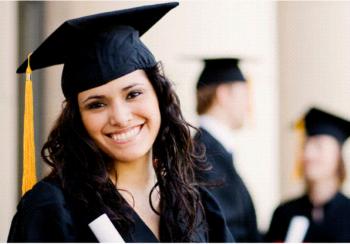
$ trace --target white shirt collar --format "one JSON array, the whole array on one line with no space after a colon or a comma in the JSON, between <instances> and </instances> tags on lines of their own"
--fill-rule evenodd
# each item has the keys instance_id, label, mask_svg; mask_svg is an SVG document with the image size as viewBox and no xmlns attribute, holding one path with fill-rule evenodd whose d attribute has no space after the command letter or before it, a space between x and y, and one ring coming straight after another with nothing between
<instances>
[{"instance_id":1,"label":"white shirt collar","mask_svg":"<svg viewBox=\"0 0 350 244\"><path fill-rule=\"evenodd\" d=\"M233 131L227 126L218 120L211 116L207 115L202 115L200 116L199 117L199 122L200 126L206 130L216 139L223 145L226 150L232 153L233 151Z\"/></svg>"}]
</instances>

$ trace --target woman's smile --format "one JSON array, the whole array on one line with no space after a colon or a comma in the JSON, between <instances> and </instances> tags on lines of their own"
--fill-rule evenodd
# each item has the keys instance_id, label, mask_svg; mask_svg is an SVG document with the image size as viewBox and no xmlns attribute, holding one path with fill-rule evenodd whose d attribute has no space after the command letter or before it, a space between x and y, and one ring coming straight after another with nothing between
<instances>
[{"instance_id":1,"label":"woman's smile","mask_svg":"<svg viewBox=\"0 0 350 244\"><path fill-rule=\"evenodd\" d=\"M142 129L144 124L143 124L135 126L131 127L130 127L121 131L114 132L107 134L108 137L113 140L114 143L120 144L124 144L135 141L136 140Z\"/></svg>"}]
</instances>

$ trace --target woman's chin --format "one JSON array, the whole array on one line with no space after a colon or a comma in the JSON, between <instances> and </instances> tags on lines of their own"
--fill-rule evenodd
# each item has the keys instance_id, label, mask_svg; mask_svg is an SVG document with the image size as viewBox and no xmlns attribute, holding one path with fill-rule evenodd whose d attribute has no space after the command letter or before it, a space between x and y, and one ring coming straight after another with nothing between
<instances>
[{"instance_id":1,"label":"woman's chin","mask_svg":"<svg viewBox=\"0 0 350 244\"><path fill-rule=\"evenodd\" d=\"M131 163L146 160L148 160L149 153L149 149L148 151L138 152L134 150L131 150L129 154L126 150L126 152L123 152L123 155L119 154L115 154L111 155L112 159L117 163Z\"/></svg>"}]
</instances>

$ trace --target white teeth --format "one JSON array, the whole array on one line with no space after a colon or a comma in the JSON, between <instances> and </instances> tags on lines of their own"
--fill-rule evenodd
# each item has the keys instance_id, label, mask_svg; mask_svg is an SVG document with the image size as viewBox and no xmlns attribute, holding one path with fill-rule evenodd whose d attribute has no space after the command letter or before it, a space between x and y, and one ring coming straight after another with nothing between
<instances>
[{"instance_id":1,"label":"white teeth","mask_svg":"<svg viewBox=\"0 0 350 244\"><path fill-rule=\"evenodd\" d=\"M124 133L116 134L112 134L111 137L114 141L120 142L129 140L130 139L138 134L140 129L140 126L138 126Z\"/></svg>"}]
</instances>

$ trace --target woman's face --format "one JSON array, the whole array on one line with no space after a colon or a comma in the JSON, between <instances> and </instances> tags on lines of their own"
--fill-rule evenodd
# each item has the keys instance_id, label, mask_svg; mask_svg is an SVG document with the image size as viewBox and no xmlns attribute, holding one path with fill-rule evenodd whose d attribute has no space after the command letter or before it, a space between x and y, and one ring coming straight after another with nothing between
<instances>
[{"instance_id":1,"label":"woman's face","mask_svg":"<svg viewBox=\"0 0 350 244\"><path fill-rule=\"evenodd\" d=\"M137 70L101 86L84 91L78 94L78 102L83 124L91 138L95 141L99 148L117 162L131 162L148 156L160 128L161 119L157 96L153 87L144 70Z\"/></svg>"},{"instance_id":2,"label":"woman's face","mask_svg":"<svg viewBox=\"0 0 350 244\"><path fill-rule=\"evenodd\" d=\"M319 135L315 136L312 136L308 138L304 149L303 158L304 174L307 181L312 182L329 179L334 177L338 179L338 170L341 150L338 141L334 137L326 135Z\"/></svg>"}]
</instances>

